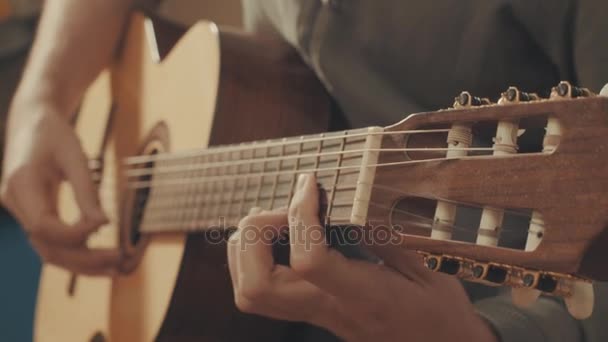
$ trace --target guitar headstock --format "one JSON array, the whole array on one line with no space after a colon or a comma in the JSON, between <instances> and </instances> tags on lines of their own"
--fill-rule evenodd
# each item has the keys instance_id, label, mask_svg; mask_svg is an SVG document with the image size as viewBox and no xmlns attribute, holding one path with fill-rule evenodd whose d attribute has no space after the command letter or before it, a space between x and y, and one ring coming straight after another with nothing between
<instances>
[{"instance_id":1,"label":"guitar headstock","mask_svg":"<svg viewBox=\"0 0 608 342\"><path fill-rule=\"evenodd\" d=\"M505 91L495 104L465 92L455 99L454 107L446 110L412 115L401 122L385 129L372 187L367 217L371 229L376 225L389 226L400 237L399 244L423 254L428 268L490 285L506 285L517 288L515 299L520 303L531 301L541 292L566 297L573 314L579 318L589 315L592 306L591 280L608 281L608 270L604 265L608 252L608 161L608 98L597 96L588 90L562 82L553 89L549 98L523 92L513 87Z\"/></svg>"}]
</instances>

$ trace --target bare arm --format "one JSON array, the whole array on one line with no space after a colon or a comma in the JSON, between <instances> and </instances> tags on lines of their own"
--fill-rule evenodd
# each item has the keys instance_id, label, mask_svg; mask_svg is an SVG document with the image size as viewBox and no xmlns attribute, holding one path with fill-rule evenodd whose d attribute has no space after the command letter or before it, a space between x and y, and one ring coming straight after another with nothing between
<instances>
[{"instance_id":1,"label":"bare arm","mask_svg":"<svg viewBox=\"0 0 608 342\"><path fill-rule=\"evenodd\" d=\"M99 202L98 195L87 166L87 159L68 119L74 112L86 88L103 68L111 61L124 24L135 0L48 0L46 4L28 65L10 110L0 197L4 206L13 213L29 235L31 243L45 261L81 273L96 275L110 275L116 273L120 262L120 252L113 250L89 249L86 244L89 236L107 221ZM57 215L56 190L59 183L66 179L73 188L80 211L80 220L74 224L67 224Z\"/></svg>"},{"instance_id":2,"label":"bare arm","mask_svg":"<svg viewBox=\"0 0 608 342\"><path fill-rule=\"evenodd\" d=\"M121 31L134 0L53 0L46 3L30 59L14 102L16 106L33 102L39 102L51 105L67 115L73 112L86 88L110 61L114 53Z\"/></svg>"}]
</instances>

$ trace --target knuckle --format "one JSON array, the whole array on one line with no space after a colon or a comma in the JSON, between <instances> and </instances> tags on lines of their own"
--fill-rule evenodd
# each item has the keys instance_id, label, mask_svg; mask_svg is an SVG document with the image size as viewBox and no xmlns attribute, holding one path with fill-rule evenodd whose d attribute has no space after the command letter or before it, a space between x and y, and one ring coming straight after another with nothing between
<instances>
[{"instance_id":1,"label":"knuckle","mask_svg":"<svg viewBox=\"0 0 608 342\"><path fill-rule=\"evenodd\" d=\"M267 297L268 293L267 288L268 288L267 284L259 281L244 279L241 284L241 285L237 291L239 295L250 302L258 302L262 300Z\"/></svg>"},{"instance_id":2,"label":"knuckle","mask_svg":"<svg viewBox=\"0 0 608 342\"><path fill-rule=\"evenodd\" d=\"M46 225L45 221L40 218L35 218L29 225L28 223L29 232L34 235L40 235L46 231Z\"/></svg>"},{"instance_id":3,"label":"knuckle","mask_svg":"<svg viewBox=\"0 0 608 342\"><path fill-rule=\"evenodd\" d=\"M323 264L318 259L308 255L304 256L295 258L291 258L290 265L294 272L301 276L305 278L309 277L314 276L322 272L322 268Z\"/></svg>"},{"instance_id":4,"label":"knuckle","mask_svg":"<svg viewBox=\"0 0 608 342\"><path fill-rule=\"evenodd\" d=\"M256 313L256 306L250 301L246 298L241 295L237 292L235 296L235 304L238 309L242 312L247 313Z\"/></svg>"},{"instance_id":5,"label":"knuckle","mask_svg":"<svg viewBox=\"0 0 608 342\"><path fill-rule=\"evenodd\" d=\"M52 249L48 248L39 247L37 248L37 252L44 263L54 263L57 261L57 257L55 252Z\"/></svg>"}]
</instances>

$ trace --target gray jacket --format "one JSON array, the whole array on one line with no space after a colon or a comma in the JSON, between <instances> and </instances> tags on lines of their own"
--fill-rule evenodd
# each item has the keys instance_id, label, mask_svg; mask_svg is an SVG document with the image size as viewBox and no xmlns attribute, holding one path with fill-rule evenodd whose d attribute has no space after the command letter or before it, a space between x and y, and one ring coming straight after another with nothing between
<instances>
[{"instance_id":1,"label":"gray jacket","mask_svg":"<svg viewBox=\"0 0 608 342\"><path fill-rule=\"evenodd\" d=\"M468 90L477 95L496 99L508 86L515 85L527 91L543 93L562 80L569 80L597 91L608 81L608 2L604 0L430 0L422 1L400 0L243 0L245 24L249 30L279 35L296 47L317 73L339 105L349 126L386 125L399 121L410 113L449 107L460 90ZM493 327L503 342L601 342L608 341L608 326L601 326L602 319L608 316L608 284L596 284L595 312L589 320L577 321L570 317L561 301L551 298L541 298L530 310L518 309L511 304L509 296L475 286L466 285L478 311Z\"/></svg>"}]
</instances>

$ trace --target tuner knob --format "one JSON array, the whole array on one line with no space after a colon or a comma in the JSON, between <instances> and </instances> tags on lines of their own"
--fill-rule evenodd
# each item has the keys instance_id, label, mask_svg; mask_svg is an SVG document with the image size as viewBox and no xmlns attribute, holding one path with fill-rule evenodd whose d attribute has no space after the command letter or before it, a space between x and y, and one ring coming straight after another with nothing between
<instances>
[{"instance_id":1,"label":"tuner knob","mask_svg":"<svg viewBox=\"0 0 608 342\"><path fill-rule=\"evenodd\" d=\"M460 95L456 97L453 107L456 108L469 107L487 105L491 104L490 100L486 98L481 98L473 96L467 91L463 91Z\"/></svg>"},{"instance_id":2,"label":"tuner knob","mask_svg":"<svg viewBox=\"0 0 608 342\"><path fill-rule=\"evenodd\" d=\"M440 256L429 255L425 257L425 266L429 269L433 271L440 272L451 275L455 275L459 273L461 269L461 263L459 260L451 258Z\"/></svg>"},{"instance_id":3,"label":"tuner knob","mask_svg":"<svg viewBox=\"0 0 608 342\"><path fill-rule=\"evenodd\" d=\"M483 280L491 283L500 285L504 283L507 279L509 273L507 269L503 267L498 266L489 264L475 264L472 269L473 277L479 280Z\"/></svg>"},{"instance_id":4,"label":"tuner knob","mask_svg":"<svg viewBox=\"0 0 608 342\"><path fill-rule=\"evenodd\" d=\"M499 103L512 103L525 102L534 101L539 99L538 95L532 93L528 93L520 91L517 87L509 87L501 96Z\"/></svg>"},{"instance_id":5,"label":"tuner knob","mask_svg":"<svg viewBox=\"0 0 608 342\"><path fill-rule=\"evenodd\" d=\"M571 98L586 97L591 96L594 94L586 88L580 88L572 85L567 81L561 81L557 86L552 89L552 98L558 97L561 98Z\"/></svg>"}]
</instances>

